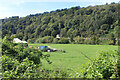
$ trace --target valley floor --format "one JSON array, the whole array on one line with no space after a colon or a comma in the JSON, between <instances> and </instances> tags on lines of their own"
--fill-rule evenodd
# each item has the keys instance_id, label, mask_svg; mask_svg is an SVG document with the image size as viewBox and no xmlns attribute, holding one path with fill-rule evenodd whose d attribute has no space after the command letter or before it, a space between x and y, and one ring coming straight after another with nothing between
<instances>
[{"instance_id":1,"label":"valley floor","mask_svg":"<svg viewBox=\"0 0 120 80\"><path fill-rule=\"evenodd\" d=\"M92 60L96 58L98 54L99 53L103 51L105 51L118 50L118 46L108 45L92 45L76 44L29 44L29 46L37 47L40 46L44 45L46 46L50 46L51 48L62 49L66 51L65 53L61 52L44 52L44 54L50 54L50 58L49 58L52 63L53 64L49 64L45 61L43 61L43 66L47 69L51 69L49 70L59 68L65 69L69 69L76 70L81 68L83 64L84 66L85 64L86 63L90 61L90 59ZM86 58L88 57L91 59Z\"/></svg>"}]
</instances>

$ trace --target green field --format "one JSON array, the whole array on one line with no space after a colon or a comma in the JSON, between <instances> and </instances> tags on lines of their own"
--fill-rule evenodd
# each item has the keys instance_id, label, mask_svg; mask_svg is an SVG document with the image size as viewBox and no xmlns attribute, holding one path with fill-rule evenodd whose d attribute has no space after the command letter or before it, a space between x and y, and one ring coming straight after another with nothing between
<instances>
[{"instance_id":1,"label":"green field","mask_svg":"<svg viewBox=\"0 0 120 80\"><path fill-rule=\"evenodd\" d=\"M83 55L82 56L81 52L88 56L88 57L92 59L96 58L99 52L103 51L118 50L118 46L108 45L91 45L75 44L29 44L29 46L33 46L34 47L44 45L50 46L50 47L58 49L63 49L67 52L66 53L58 52L45 52L43 53L47 54L45 53L50 54L50 61L52 61L52 64L49 65L46 61L43 61L43 66L48 69L54 69L58 68L67 69L73 69L73 70L81 68L82 66L83 65L87 62L91 61Z\"/></svg>"}]
</instances>

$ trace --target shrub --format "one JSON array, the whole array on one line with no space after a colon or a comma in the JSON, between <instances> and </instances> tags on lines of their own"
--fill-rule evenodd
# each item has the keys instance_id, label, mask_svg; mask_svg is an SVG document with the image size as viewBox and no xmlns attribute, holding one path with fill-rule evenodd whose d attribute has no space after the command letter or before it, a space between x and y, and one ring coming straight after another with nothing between
<instances>
[{"instance_id":1,"label":"shrub","mask_svg":"<svg viewBox=\"0 0 120 80\"><path fill-rule=\"evenodd\" d=\"M54 38L53 41L54 44L57 44L58 43L58 39L56 38Z\"/></svg>"},{"instance_id":2,"label":"shrub","mask_svg":"<svg viewBox=\"0 0 120 80\"><path fill-rule=\"evenodd\" d=\"M42 42L42 38L38 38L36 41L36 43L41 43Z\"/></svg>"},{"instance_id":3,"label":"shrub","mask_svg":"<svg viewBox=\"0 0 120 80\"><path fill-rule=\"evenodd\" d=\"M75 43L82 44L84 43L84 41L83 37L78 36L74 38Z\"/></svg>"},{"instance_id":4,"label":"shrub","mask_svg":"<svg viewBox=\"0 0 120 80\"><path fill-rule=\"evenodd\" d=\"M85 44L90 44L90 41L87 37L84 41Z\"/></svg>"},{"instance_id":5,"label":"shrub","mask_svg":"<svg viewBox=\"0 0 120 80\"><path fill-rule=\"evenodd\" d=\"M109 36L109 44L111 45L115 45L116 41L115 39L115 35L112 33L110 33Z\"/></svg>"},{"instance_id":6,"label":"shrub","mask_svg":"<svg viewBox=\"0 0 120 80\"><path fill-rule=\"evenodd\" d=\"M104 79L111 78L118 78L119 77L118 72L117 66L118 62L117 64L118 58L119 56L117 51L113 51L109 52L101 52L98 57L86 66L86 69L85 67L83 73L82 71L83 77L88 78L106 78Z\"/></svg>"},{"instance_id":7,"label":"shrub","mask_svg":"<svg viewBox=\"0 0 120 80\"><path fill-rule=\"evenodd\" d=\"M91 36L90 40L90 44L100 44L100 42L99 37L98 37L94 35L92 36Z\"/></svg>"},{"instance_id":8,"label":"shrub","mask_svg":"<svg viewBox=\"0 0 120 80\"><path fill-rule=\"evenodd\" d=\"M69 43L69 39L63 38L61 38L58 42L61 44L68 44Z\"/></svg>"},{"instance_id":9,"label":"shrub","mask_svg":"<svg viewBox=\"0 0 120 80\"><path fill-rule=\"evenodd\" d=\"M35 40L37 39L33 38L32 39L28 39L27 42L30 43L35 43Z\"/></svg>"},{"instance_id":10,"label":"shrub","mask_svg":"<svg viewBox=\"0 0 120 80\"><path fill-rule=\"evenodd\" d=\"M46 36L42 38L42 43L52 43L53 41L53 36Z\"/></svg>"},{"instance_id":11,"label":"shrub","mask_svg":"<svg viewBox=\"0 0 120 80\"><path fill-rule=\"evenodd\" d=\"M42 66L42 64L41 59L45 59L48 63L51 63L48 58L50 56L48 55L43 55L40 50L39 50L32 48L24 48L24 46L20 44L16 44L12 43L11 39L8 39L9 37L5 38L4 37L2 44L2 66L3 74L3 78L26 78L37 77L35 72L37 69L37 68Z\"/></svg>"}]
</instances>

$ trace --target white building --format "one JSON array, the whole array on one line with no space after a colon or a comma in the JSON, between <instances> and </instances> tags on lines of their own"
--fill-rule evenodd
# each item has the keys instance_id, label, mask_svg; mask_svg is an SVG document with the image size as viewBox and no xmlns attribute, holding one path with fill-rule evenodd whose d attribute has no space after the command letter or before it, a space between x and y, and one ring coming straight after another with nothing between
<instances>
[{"instance_id":1,"label":"white building","mask_svg":"<svg viewBox=\"0 0 120 80\"><path fill-rule=\"evenodd\" d=\"M57 33L56 38L60 38L60 34L58 34Z\"/></svg>"},{"instance_id":2,"label":"white building","mask_svg":"<svg viewBox=\"0 0 120 80\"><path fill-rule=\"evenodd\" d=\"M28 43L25 41L21 41L20 39L16 38L14 38L13 41L13 43Z\"/></svg>"}]
</instances>

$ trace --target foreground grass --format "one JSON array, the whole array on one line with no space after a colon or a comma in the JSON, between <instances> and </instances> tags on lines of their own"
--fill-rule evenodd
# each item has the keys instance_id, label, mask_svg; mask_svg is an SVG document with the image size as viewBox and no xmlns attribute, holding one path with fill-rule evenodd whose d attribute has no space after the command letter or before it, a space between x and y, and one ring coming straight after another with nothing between
<instances>
[{"instance_id":1,"label":"foreground grass","mask_svg":"<svg viewBox=\"0 0 120 80\"><path fill-rule=\"evenodd\" d=\"M48 64L47 62L43 60L43 64L44 68L48 69L53 70L57 68L61 68L67 70L65 69L70 69L77 70L81 68L83 64L84 65L87 62L91 61L83 55L81 53L85 54L87 56L91 59L93 59L97 57L98 53L99 52L103 51L118 50L118 47L117 46L109 45L91 45L75 44L29 44L29 46L37 47L38 46L44 45L49 46L53 48L59 49L63 49L67 52L66 53L58 52L44 52L44 54L50 54L50 60L52 63L53 64Z\"/></svg>"}]
</instances>

